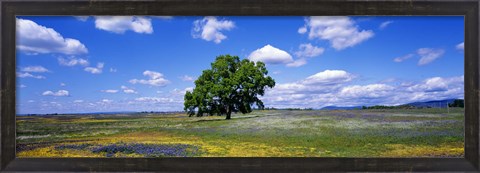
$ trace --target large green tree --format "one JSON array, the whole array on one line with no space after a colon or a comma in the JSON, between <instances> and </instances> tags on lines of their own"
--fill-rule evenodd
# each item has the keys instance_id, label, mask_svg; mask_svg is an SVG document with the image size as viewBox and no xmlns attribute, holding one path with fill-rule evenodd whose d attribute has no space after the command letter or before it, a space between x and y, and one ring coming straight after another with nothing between
<instances>
[{"instance_id":1,"label":"large green tree","mask_svg":"<svg viewBox=\"0 0 480 173\"><path fill-rule=\"evenodd\" d=\"M190 116L219 115L226 115L226 119L230 119L232 112L236 112L247 113L252 112L252 107L255 103L259 109L264 109L264 104L257 96L263 96L267 87L272 88L275 86L275 81L269 76L267 76L268 72L263 62L253 62L246 59L240 61L238 56L222 55L217 57L215 61L211 65L211 69L204 70L201 76L195 82L195 87L192 92L187 91L184 97L184 109Z\"/></svg>"}]
</instances>

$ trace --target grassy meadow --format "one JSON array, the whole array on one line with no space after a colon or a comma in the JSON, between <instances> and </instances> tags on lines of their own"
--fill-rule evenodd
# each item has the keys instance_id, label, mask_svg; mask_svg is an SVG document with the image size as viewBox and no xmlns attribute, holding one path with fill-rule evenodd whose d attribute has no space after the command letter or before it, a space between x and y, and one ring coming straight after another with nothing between
<instances>
[{"instance_id":1,"label":"grassy meadow","mask_svg":"<svg viewBox=\"0 0 480 173\"><path fill-rule=\"evenodd\" d=\"M17 157L463 157L464 151L464 117L463 108L451 108L448 114L446 109L431 108L429 109L403 109L353 110L269 110L255 111L249 114L233 114L231 120L225 120L225 116L189 117L184 113L170 114L141 113L123 114L59 115L17 116Z\"/></svg>"}]
</instances>

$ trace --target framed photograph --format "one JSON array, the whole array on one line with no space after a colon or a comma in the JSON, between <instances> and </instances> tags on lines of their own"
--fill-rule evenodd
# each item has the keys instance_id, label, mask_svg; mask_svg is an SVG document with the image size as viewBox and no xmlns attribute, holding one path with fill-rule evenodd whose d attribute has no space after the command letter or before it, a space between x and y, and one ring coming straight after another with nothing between
<instances>
[{"instance_id":1,"label":"framed photograph","mask_svg":"<svg viewBox=\"0 0 480 173\"><path fill-rule=\"evenodd\" d=\"M414 171L479 171L479 68L478 1L276 1L249 1L231 0L209 1L11 1L1 1L1 101L0 170L5 171L53 171L202 172L275 172Z\"/></svg>"}]
</instances>

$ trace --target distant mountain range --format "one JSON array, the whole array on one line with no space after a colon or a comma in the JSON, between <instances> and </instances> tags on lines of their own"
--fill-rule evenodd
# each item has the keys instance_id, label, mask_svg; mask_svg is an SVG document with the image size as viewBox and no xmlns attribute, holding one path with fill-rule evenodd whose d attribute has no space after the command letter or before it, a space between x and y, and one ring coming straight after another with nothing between
<instances>
[{"instance_id":1,"label":"distant mountain range","mask_svg":"<svg viewBox=\"0 0 480 173\"><path fill-rule=\"evenodd\" d=\"M420 108L424 108L428 107L435 108L446 108L448 104L453 103L455 99L448 99L444 100L438 100L432 101L420 102L416 102L405 104L406 105L414 106Z\"/></svg>"},{"instance_id":2,"label":"distant mountain range","mask_svg":"<svg viewBox=\"0 0 480 173\"><path fill-rule=\"evenodd\" d=\"M349 110L358 109L362 109L362 106L357 106L345 107L331 106L327 106L320 109L321 110Z\"/></svg>"},{"instance_id":3,"label":"distant mountain range","mask_svg":"<svg viewBox=\"0 0 480 173\"><path fill-rule=\"evenodd\" d=\"M444 100L436 100L421 102L415 102L411 103L403 104L404 105L412 106L418 108L446 108L448 104L453 103L455 99L446 99ZM331 106L327 106L320 109L321 110L345 110L362 109L362 106L353 106L347 107Z\"/></svg>"}]
</instances>

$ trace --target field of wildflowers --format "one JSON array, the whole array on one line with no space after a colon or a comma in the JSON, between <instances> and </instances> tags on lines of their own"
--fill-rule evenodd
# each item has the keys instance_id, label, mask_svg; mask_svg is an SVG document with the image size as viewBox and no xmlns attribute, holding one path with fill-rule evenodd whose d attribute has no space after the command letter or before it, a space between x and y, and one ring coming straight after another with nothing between
<instances>
[{"instance_id":1,"label":"field of wildflowers","mask_svg":"<svg viewBox=\"0 0 480 173\"><path fill-rule=\"evenodd\" d=\"M213 116L209 117L189 117L184 114L156 114L146 113L124 114L62 115L36 116L17 116L17 157L462 157L464 153L464 118L463 109L451 108L448 114L446 109L429 109L395 110L273 110L255 111L249 114L234 114L231 120L224 120L224 117Z\"/></svg>"}]
</instances>

